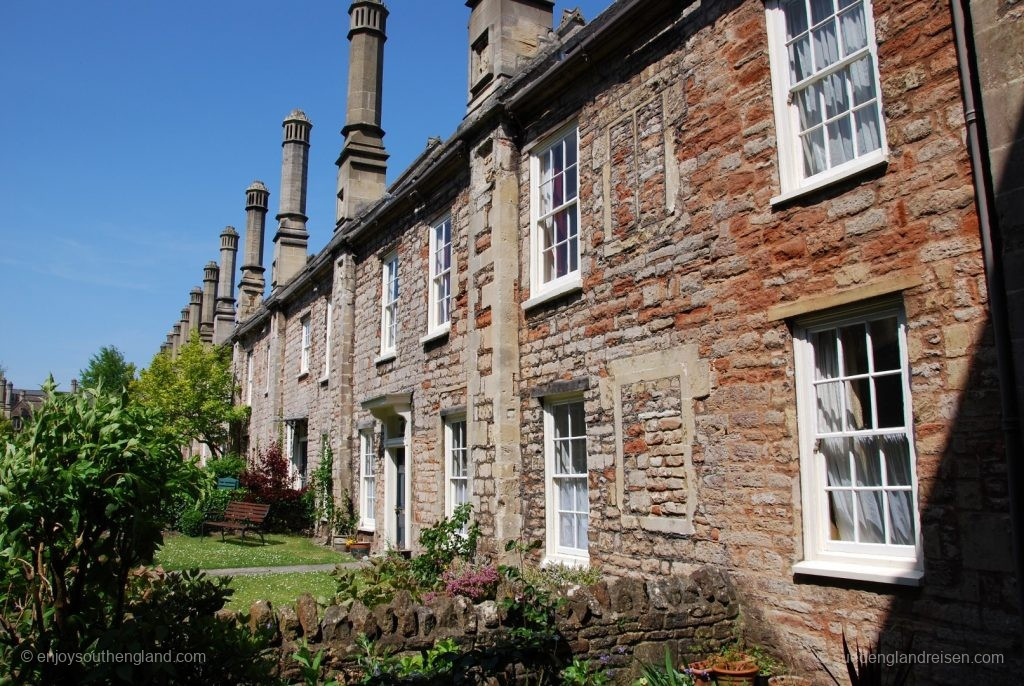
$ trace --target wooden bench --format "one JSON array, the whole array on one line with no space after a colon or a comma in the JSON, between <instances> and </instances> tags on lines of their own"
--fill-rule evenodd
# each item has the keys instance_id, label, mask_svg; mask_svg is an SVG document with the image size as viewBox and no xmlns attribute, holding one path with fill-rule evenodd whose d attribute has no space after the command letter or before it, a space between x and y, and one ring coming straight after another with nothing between
<instances>
[{"instance_id":1,"label":"wooden bench","mask_svg":"<svg viewBox=\"0 0 1024 686\"><path fill-rule=\"evenodd\" d=\"M263 533L264 523L270 506L266 504L238 501L232 501L227 506L223 515L223 519L219 521L203 521L203 533L205 537L206 527L221 529L222 541L226 530L240 531L244 540L246 531L254 531L260 535L261 543L265 545Z\"/></svg>"}]
</instances>

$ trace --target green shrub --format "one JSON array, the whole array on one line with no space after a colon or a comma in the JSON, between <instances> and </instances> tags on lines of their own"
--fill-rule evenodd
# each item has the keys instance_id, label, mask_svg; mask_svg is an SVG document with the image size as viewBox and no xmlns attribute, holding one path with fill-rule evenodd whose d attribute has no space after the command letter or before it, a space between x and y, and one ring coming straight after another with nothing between
<instances>
[{"instance_id":1,"label":"green shrub","mask_svg":"<svg viewBox=\"0 0 1024 686\"><path fill-rule=\"evenodd\" d=\"M475 554L477 542L480 534L478 525L474 522L470 523L471 505L467 503L456 507L452 516L443 518L433 526L422 530L419 537L419 542L424 551L412 560L412 571L422 587L430 589L438 585L445 570L457 559L471 561Z\"/></svg>"},{"instance_id":2,"label":"green shrub","mask_svg":"<svg viewBox=\"0 0 1024 686\"><path fill-rule=\"evenodd\" d=\"M348 569L340 568L334 573L338 579L338 590L337 599L341 602L350 602L358 600L371 609L378 605L391 602L398 590L408 590L417 600L420 596L421 588L412 570L410 562L397 553L392 552L387 555L371 559L369 566Z\"/></svg>"},{"instance_id":3,"label":"green shrub","mask_svg":"<svg viewBox=\"0 0 1024 686\"><path fill-rule=\"evenodd\" d=\"M215 480L220 478L229 477L238 478L246 470L246 459L235 454L230 454L218 459L211 459L206 466L206 470L212 474Z\"/></svg>"},{"instance_id":4,"label":"green shrub","mask_svg":"<svg viewBox=\"0 0 1024 686\"><path fill-rule=\"evenodd\" d=\"M122 394L105 394L88 389L74 395L55 395L53 383L46 384L47 399L36 413L32 425L4 446L0 462L0 606L5 630L0 638L0 660L13 680L46 683L79 683L86 664L23 662L21 655L50 652L84 652L125 622L129 597L127 592L130 570L151 560L162 539L163 518L175 494L196 497L202 489L202 472L182 459L176 441L160 429L160 416L128 401Z\"/></svg>"},{"instance_id":5,"label":"green shrub","mask_svg":"<svg viewBox=\"0 0 1024 686\"><path fill-rule=\"evenodd\" d=\"M177 528L182 534L192 537L199 537L202 533L203 523L206 518L204 512L196 507L183 512L179 519Z\"/></svg>"}]
</instances>

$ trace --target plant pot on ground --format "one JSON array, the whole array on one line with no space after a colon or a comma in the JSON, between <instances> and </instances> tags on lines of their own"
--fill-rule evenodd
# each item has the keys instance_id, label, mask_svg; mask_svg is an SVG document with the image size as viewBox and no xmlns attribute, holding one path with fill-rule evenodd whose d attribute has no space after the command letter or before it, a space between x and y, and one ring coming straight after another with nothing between
<instances>
[{"instance_id":1,"label":"plant pot on ground","mask_svg":"<svg viewBox=\"0 0 1024 686\"><path fill-rule=\"evenodd\" d=\"M370 550L371 544L369 541L355 541L348 544L348 552L358 559L364 558L368 556Z\"/></svg>"},{"instance_id":2,"label":"plant pot on ground","mask_svg":"<svg viewBox=\"0 0 1024 686\"><path fill-rule=\"evenodd\" d=\"M754 686L758 673L758 667L752 659L743 659L743 656L737 656L737 659L729 659L719 656L711 659L713 676L718 686Z\"/></svg>"}]
</instances>

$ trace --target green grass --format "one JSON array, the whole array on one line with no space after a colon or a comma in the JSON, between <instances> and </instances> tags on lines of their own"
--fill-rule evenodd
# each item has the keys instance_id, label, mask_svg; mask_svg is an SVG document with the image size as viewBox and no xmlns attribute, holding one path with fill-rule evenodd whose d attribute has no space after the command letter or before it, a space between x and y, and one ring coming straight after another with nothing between
<instances>
[{"instance_id":1,"label":"green grass","mask_svg":"<svg viewBox=\"0 0 1024 686\"><path fill-rule=\"evenodd\" d=\"M178 534L165 534L164 544L157 553L155 563L169 571L195 568L206 569L220 569L242 567L278 566L351 562L354 558L318 545L307 537L276 534L265 534L266 545L261 545L258 535L254 536L250 534L243 540L236 535L227 537L223 543L219 535L194 538Z\"/></svg>"},{"instance_id":2,"label":"green grass","mask_svg":"<svg viewBox=\"0 0 1024 686\"><path fill-rule=\"evenodd\" d=\"M234 611L249 612L252 604L258 600L269 600L274 607L294 604L299 595L308 592L323 605L335 595L337 580L331 576L329 572L306 572L300 573L266 574L238 576L232 578L231 587L235 592L224 607Z\"/></svg>"}]
</instances>

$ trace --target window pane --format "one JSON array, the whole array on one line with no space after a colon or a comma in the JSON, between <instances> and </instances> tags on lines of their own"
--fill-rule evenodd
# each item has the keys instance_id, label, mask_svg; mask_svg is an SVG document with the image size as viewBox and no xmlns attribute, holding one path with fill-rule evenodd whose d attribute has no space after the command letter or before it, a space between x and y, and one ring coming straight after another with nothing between
<instances>
[{"instance_id":1,"label":"window pane","mask_svg":"<svg viewBox=\"0 0 1024 686\"><path fill-rule=\"evenodd\" d=\"M831 382L816 385L818 416L818 433L832 433L842 430L842 409L841 382Z\"/></svg>"},{"instance_id":2,"label":"window pane","mask_svg":"<svg viewBox=\"0 0 1024 686\"><path fill-rule=\"evenodd\" d=\"M815 70L820 70L838 61L839 57L839 49L834 20L829 20L820 27L812 31Z\"/></svg>"},{"instance_id":3,"label":"window pane","mask_svg":"<svg viewBox=\"0 0 1024 686\"><path fill-rule=\"evenodd\" d=\"M820 443L820 451L825 456L827 485L831 487L843 487L851 485L849 450L849 439L835 437L822 439Z\"/></svg>"},{"instance_id":4,"label":"window pane","mask_svg":"<svg viewBox=\"0 0 1024 686\"><path fill-rule=\"evenodd\" d=\"M555 430L555 438L564 438L570 436L569 423L569 419L570 405L566 404L560 404L552 406L552 413L554 418Z\"/></svg>"},{"instance_id":5,"label":"window pane","mask_svg":"<svg viewBox=\"0 0 1024 686\"><path fill-rule=\"evenodd\" d=\"M854 462L856 474L856 485L863 487L878 487L882 486L881 475L881 464L876 437L855 437L852 443L854 450Z\"/></svg>"},{"instance_id":6,"label":"window pane","mask_svg":"<svg viewBox=\"0 0 1024 686\"><path fill-rule=\"evenodd\" d=\"M812 335L812 345L814 346L816 379L829 379L838 377L838 356L835 330L829 329Z\"/></svg>"},{"instance_id":7,"label":"window pane","mask_svg":"<svg viewBox=\"0 0 1024 686\"><path fill-rule=\"evenodd\" d=\"M576 547L574 538L575 528L574 518L572 514L559 514L559 543L563 546L572 548Z\"/></svg>"},{"instance_id":8,"label":"window pane","mask_svg":"<svg viewBox=\"0 0 1024 686\"><path fill-rule=\"evenodd\" d=\"M553 181L547 181L542 184L539 190L540 210L541 214L545 214L551 211L553 207L552 196Z\"/></svg>"},{"instance_id":9,"label":"window pane","mask_svg":"<svg viewBox=\"0 0 1024 686\"><path fill-rule=\"evenodd\" d=\"M834 491L829 493L830 539L835 540L845 540L850 541L854 540L853 509L852 491Z\"/></svg>"},{"instance_id":10,"label":"window pane","mask_svg":"<svg viewBox=\"0 0 1024 686\"><path fill-rule=\"evenodd\" d=\"M849 116L845 116L827 125L829 156L830 166L837 166L854 158L854 150L851 120Z\"/></svg>"},{"instance_id":11,"label":"window pane","mask_svg":"<svg viewBox=\"0 0 1024 686\"><path fill-rule=\"evenodd\" d=\"M826 169L826 163L824 141L824 130L820 127L801 136L802 145L804 160L804 170L807 177L821 172Z\"/></svg>"},{"instance_id":12,"label":"window pane","mask_svg":"<svg viewBox=\"0 0 1024 686\"><path fill-rule=\"evenodd\" d=\"M559 174L564 170L563 147L561 143L552 147L552 177Z\"/></svg>"},{"instance_id":13,"label":"window pane","mask_svg":"<svg viewBox=\"0 0 1024 686\"><path fill-rule=\"evenodd\" d=\"M578 270L578 240L575 236L570 239L567 246L569 262L569 273L574 272ZM575 217L573 217L573 222L575 222Z\"/></svg>"},{"instance_id":14,"label":"window pane","mask_svg":"<svg viewBox=\"0 0 1024 686\"><path fill-rule=\"evenodd\" d=\"M858 156L881 148L879 129L878 126L878 116L877 109L873 104L855 112L855 122L858 142L857 149Z\"/></svg>"},{"instance_id":15,"label":"window pane","mask_svg":"<svg viewBox=\"0 0 1024 686\"><path fill-rule=\"evenodd\" d=\"M858 3L856 7L840 15L840 25L843 38L844 55L848 55L867 45L867 38L865 18L862 5Z\"/></svg>"},{"instance_id":16,"label":"window pane","mask_svg":"<svg viewBox=\"0 0 1024 686\"><path fill-rule=\"evenodd\" d=\"M554 442L555 460L555 470L556 474L567 474L571 473L571 453L568 440L557 440Z\"/></svg>"},{"instance_id":17,"label":"window pane","mask_svg":"<svg viewBox=\"0 0 1024 686\"><path fill-rule=\"evenodd\" d=\"M790 45L789 52L791 79L792 84L798 83L812 74L814 70L811 59L811 47L810 36L806 35Z\"/></svg>"},{"instance_id":18,"label":"window pane","mask_svg":"<svg viewBox=\"0 0 1024 686\"><path fill-rule=\"evenodd\" d=\"M903 382L901 374L894 374L874 378L875 387L878 425L879 428L890 428L904 426Z\"/></svg>"},{"instance_id":19,"label":"window pane","mask_svg":"<svg viewBox=\"0 0 1024 686\"><path fill-rule=\"evenodd\" d=\"M848 69L853 91L853 102L855 106L863 105L876 97L876 91L875 82L871 59L870 55L853 62Z\"/></svg>"},{"instance_id":20,"label":"window pane","mask_svg":"<svg viewBox=\"0 0 1024 686\"><path fill-rule=\"evenodd\" d=\"M560 277L566 275L568 272L568 244L564 242L559 242L555 248L555 267L556 269L555 276Z\"/></svg>"},{"instance_id":21,"label":"window pane","mask_svg":"<svg viewBox=\"0 0 1024 686\"><path fill-rule=\"evenodd\" d=\"M584 513L589 512L589 496L588 494L587 479L577 479L578 486L576 490L576 494L575 511Z\"/></svg>"},{"instance_id":22,"label":"window pane","mask_svg":"<svg viewBox=\"0 0 1024 686\"><path fill-rule=\"evenodd\" d=\"M885 543L883 516L882 491L857 491L857 527L860 543Z\"/></svg>"},{"instance_id":23,"label":"window pane","mask_svg":"<svg viewBox=\"0 0 1024 686\"><path fill-rule=\"evenodd\" d=\"M915 530L913 512L912 495L909 490L887 492L889 503L889 523L890 543L898 545L913 545L915 541Z\"/></svg>"},{"instance_id":24,"label":"window pane","mask_svg":"<svg viewBox=\"0 0 1024 686\"><path fill-rule=\"evenodd\" d=\"M576 516L577 527L576 538L576 547L583 550L588 550L588 529L589 515L581 514Z\"/></svg>"},{"instance_id":25,"label":"window pane","mask_svg":"<svg viewBox=\"0 0 1024 686\"><path fill-rule=\"evenodd\" d=\"M564 140L565 148L565 164L566 168L576 164L577 160L577 143L576 139L577 133L575 129L567 135Z\"/></svg>"},{"instance_id":26,"label":"window pane","mask_svg":"<svg viewBox=\"0 0 1024 686\"><path fill-rule=\"evenodd\" d=\"M811 0L811 10L812 24L817 24L835 12L832 0Z\"/></svg>"},{"instance_id":27,"label":"window pane","mask_svg":"<svg viewBox=\"0 0 1024 686\"><path fill-rule=\"evenodd\" d=\"M582 402L575 402L566 405L568 411L570 431L572 436L585 436L584 410Z\"/></svg>"},{"instance_id":28,"label":"window pane","mask_svg":"<svg viewBox=\"0 0 1024 686\"><path fill-rule=\"evenodd\" d=\"M881 436L880 446L884 456L886 467L886 476L887 484L891 486L911 486L911 467L908 441L906 434Z\"/></svg>"},{"instance_id":29,"label":"window pane","mask_svg":"<svg viewBox=\"0 0 1024 686\"><path fill-rule=\"evenodd\" d=\"M871 413L871 387L870 380L866 378L845 381L847 394L846 400L847 404L847 429L858 430L874 428Z\"/></svg>"},{"instance_id":30,"label":"window pane","mask_svg":"<svg viewBox=\"0 0 1024 686\"><path fill-rule=\"evenodd\" d=\"M783 5L784 12L786 17L787 31L787 39L790 39L806 31L808 27L806 15L805 0L787 0Z\"/></svg>"},{"instance_id":31,"label":"window pane","mask_svg":"<svg viewBox=\"0 0 1024 686\"><path fill-rule=\"evenodd\" d=\"M843 375L850 376L868 373L867 358L867 344L864 324L856 324L840 328L840 333L843 355Z\"/></svg>"},{"instance_id":32,"label":"window pane","mask_svg":"<svg viewBox=\"0 0 1024 686\"><path fill-rule=\"evenodd\" d=\"M900 362L897 322L895 318L886 318L870 322L869 326L874 368L875 372L900 369Z\"/></svg>"},{"instance_id":33,"label":"window pane","mask_svg":"<svg viewBox=\"0 0 1024 686\"><path fill-rule=\"evenodd\" d=\"M826 117L833 118L850 109L847 94L846 74L844 69L838 72L825 77L822 82L823 91L825 102L825 107Z\"/></svg>"},{"instance_id":34,"label":"window pane","mask_svg":"<svg viewBox=\"0 0 1024 686\"><path fill-rule=\"evenodd\" d=\"M570 440L572 465L572 473L577 474L583 474L587 473L587 465L586 442L586 438L578 438Z\"/></svg>"},{"instance_id":35,"label":"window pane","mask_svg":"<svg viewBox=\"0 0 1024 686\"><path fill-rule=\"evenodd\" d=\"M803 89L797 93L797 100L801 131L805 131L821 123L822 117L820 104L821 100L821 84L815 84Z\"/></svg>"},{"instance_id":36,"label":"window pane","mask_svg":"<svg viewBox=\"0 0 1024 686\"><path fill-rule=\"evenodd\" d=\"M577 194L577 167L574 166L569 169L567 169L564 176L565 184L565 198L567 201L575 198Z\"/></svg>"}]
</instances>

